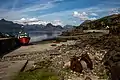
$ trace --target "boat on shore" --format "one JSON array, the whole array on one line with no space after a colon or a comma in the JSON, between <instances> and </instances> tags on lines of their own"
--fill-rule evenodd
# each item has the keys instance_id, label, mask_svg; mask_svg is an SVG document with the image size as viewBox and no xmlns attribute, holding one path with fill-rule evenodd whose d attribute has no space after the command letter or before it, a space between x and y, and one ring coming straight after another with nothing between
<instances>
[{"instance_id":1,"label":"boat on shore","mask_svg":"<svg viewBox=\"0 0 120 80\"><path fill-rule=\"evenodd\" d=\"M25 45L29 44L30 40L29 34L25 32L19 32L19 36L18 37L20 44Z\"/></svg>"},{"instance_id":2,"label":"boat on shore","mask_svg":"<svg viewBox=\"0 0 120 80\"><path fill-rule=\"evenodd\" d=\"M29 44L30 40L29 34L23 30L21 30L18 35L18 38L21 45L25 45Z\"/></svg>"}]
</instances>

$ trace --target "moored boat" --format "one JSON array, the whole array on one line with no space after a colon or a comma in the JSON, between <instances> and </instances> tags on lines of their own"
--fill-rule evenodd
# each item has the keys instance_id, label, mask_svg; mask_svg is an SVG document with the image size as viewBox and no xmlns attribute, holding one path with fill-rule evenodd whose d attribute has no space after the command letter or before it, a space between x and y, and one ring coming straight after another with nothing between
<instances>
[{"instance_id":1,"label":"moored boat","mask_svg":"<svg viewBox=\"0 0 120 80\"><path fill-rule=\"evenodd\" d=\"M29 44L30 40L29 34L25 32L23 28L25 27L23 25L22 28L18 35L18 37L20 44L25 45Z\"/></svg>"},{"instance_id":2,"label":"moored boat","mask_svg":"<svg viewBox=\"0 0 120 80\"><path fill-rule=\"evenodd\" d=\"M30 38L28 33L24 32L19 32L19 37L18 38L20 42L20 43L24 45L25 44L29 44Z\"/></svg>"}]
</instances>

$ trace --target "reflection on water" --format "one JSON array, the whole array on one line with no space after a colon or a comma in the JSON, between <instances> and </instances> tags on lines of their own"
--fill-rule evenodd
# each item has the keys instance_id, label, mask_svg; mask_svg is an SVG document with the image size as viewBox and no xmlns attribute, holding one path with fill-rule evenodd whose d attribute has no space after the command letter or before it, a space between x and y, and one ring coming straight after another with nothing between
<instances>
[{"instance_id":1,"label":"reflection on water","mask_svg":"<svg viewBox=\"0 0 120 80\"><path fill-rule=\"evenodd\" d=\"M56 37L62 33L60 32L53 32L55 33L51 32L41 32L35 31L37 32L33 31L35 32L31 31L33 32L29 32L29 34L31 38L30 42L35 42L40 41L46 39L48 39Z\"/></svg>"},{"instance_id":2,"label":"reflection on water","mask_svg":"<svg viewBox=\"0 0 120 80\"><path fill-rule=\"evenodd\" d=\"M48 36L46 34L37 36L34 35L33 37L31 33L30 35L31 39L30 38L30 42L34 42L44 40L42 39L47 39Z\"/></svg>"},{"instance_id":3,"label":"reflection on water","mask_svg":"<svg viewBox=\"0 0 120 80\"><path fill-rule=\"evenodd\" d=\"M61 34L61 31L56 31L52 32L48 31L28 31L30 38L31 38L30 42L35 42L40 41L46 39L48 39L56 37ZM16 38L19 33L20 32L18 32L3 32L1 33L5 33L13 35L14 35Z\"/></svg>"}]
</instances>

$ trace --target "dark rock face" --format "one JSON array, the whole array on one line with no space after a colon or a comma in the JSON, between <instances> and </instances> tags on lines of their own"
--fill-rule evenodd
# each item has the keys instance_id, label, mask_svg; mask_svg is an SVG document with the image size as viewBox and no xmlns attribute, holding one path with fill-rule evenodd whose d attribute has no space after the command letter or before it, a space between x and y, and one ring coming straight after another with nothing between
<instances>
[{"instance_id":1,"label":"dark rock face","mask_svg":"<svg viewBox=\"0 0 120 80\"><path fill-rule=\"evenodd\" d=\"M88 54L82 54L81 59L82 60L83 60L87 63L87 67L92 70L93 68L93 64Z\"/></svg>"},{"instance_id":2,"label":"dark rock face","mask_svg":"<svg viewBox=\"0 0 120 80\"><path fill-rule=\"evenodd\" d=\"M87 69L88 67L91 71L93 68L93 64L88 54L82 54L82 56L80 57L73 56L73 58L71 58L71 63L70 67L72 71L73 69L73 71L81 73L84 68L85 66L86 68L86 66L81 63L81 61L85 61L86 65L87 64Z\"/></svg>"},{"instance_id":3,"label":"dark rock face","mask_svg":"<svg viewBox=\"0 0 120 80\"><path fill-rule=\"evenodd\" d=\"M111 80L120 80L120 53L115 51L110 52L112 53L108 52L104 57L104 64L111 74Z\"/></svg>"},{"instance_id":4,"label":"dark rock face","mask_svg":"<svg viewBox=\"0 0 120 80\"><path fill-rule=\"evenodd\" d=\"M79 57L73 56L73 58L71 58L71 62L70 69L76 72L77 72L81 73L83 69L81 64L79 60L78 61Z\"/></svg>"},{"instance_id":5,"label":"dark rock face","mask_svg":"<svg viewBox=\"0 0 120 80\"><path fill-rule=\"evenodd\" d=\"M111 69L111 80L120 80L120 62L119 65L116 65L112 67L111 67L110 71Z\"/></svg>"}]
</instances>

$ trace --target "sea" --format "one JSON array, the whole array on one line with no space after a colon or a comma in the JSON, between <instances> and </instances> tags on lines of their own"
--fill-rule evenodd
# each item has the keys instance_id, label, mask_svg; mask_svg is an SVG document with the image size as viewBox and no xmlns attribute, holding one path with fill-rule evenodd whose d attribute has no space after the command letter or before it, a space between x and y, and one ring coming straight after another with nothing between
<instances>
[{"instance_id":1,"label":"sea","mask_svg":"<svg viewBox=\"0 0 120 80\"><path fill-rule=\"evenodd\" d=\"M31 43L34 42L40 41L48 39L51 39L56 37L62 33L61 31L47 32L49 31L30 31L28 32L31 39L30 40Z\"/></svg>"},{"instance_id":2,"label":"sea","mask_svg":"<svg viewBox=\"0 0 120 80\"><path fill-rule=\"evenodd\" d=\"M51 39L56 37L62 33L62 31L28 31L26 32L30 34L29 35L31 39L30 38L30 43L34 42L43 41L41 40ZM1 30L2 33L7 34L14 35L15 37L19 37L17 35L20 33L17 31L6 31L2 32Z\"/></svg>"}]
</instances>

